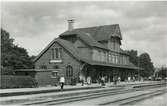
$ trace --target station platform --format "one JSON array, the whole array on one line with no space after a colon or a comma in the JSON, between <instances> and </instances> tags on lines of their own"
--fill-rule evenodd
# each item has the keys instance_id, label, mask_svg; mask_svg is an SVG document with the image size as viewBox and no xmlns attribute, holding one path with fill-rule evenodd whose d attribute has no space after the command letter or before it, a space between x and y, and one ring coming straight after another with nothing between
<instances>
[{"instance_id":1,"label":"station platform","mask_svg":"<svg viewBox=\"0 0 167 106\"><path fill-rule=\"evenodd\" d=\"M155 84L160 82L154 81L149 81L139 82L135 81L137 82L121 82L116 85L116 86L111 83L106 83L106 84L105 88L103 85L103 87L99 84L94 84L82 86L81 84L77 84L76 86L65 85L63 90L60 89L60 87L55 87L51 86L35 88L26 88L8 89L0 89L0 104L7 101L13 102L16 101L30 101L37 100L41 98L49 98L53 96L54 97L59 97L73 95L86 94L86 93L97 92L101 90L105 91L106 90L112 90L112 91L116 90L123 89L127 86L127 87L132 86L140 86L150 84Z\"/></svg>"},{"instance_id":2,"label":"station platform","mask_svg":"<svg viewBox=\"0 0 167 106\"><path fill-rule=\"evenodd\" d=\"M101 85L96 83L94 85L94 83L90 85L86 85L82 86L82 84L78 83L77 85L73 86L69 85L65 85L63 90L60 89L60 86L48 86L44 87L32 88L22 88L6 89L0 89L0 97L16 96L21 95L26 95L37 94L44 93L59 92L72 91L90 89L95 89L102 88L102 86ZM133 82L118 82L117 85L115 85L111 82L112 83L106 83L106 86L104 87L114 87L112 88L118 87L131 85L142 84L149 84L158 82L156 81L146 81L138 82L140 81L137 81Z\"/></svg>"}]
</instances>

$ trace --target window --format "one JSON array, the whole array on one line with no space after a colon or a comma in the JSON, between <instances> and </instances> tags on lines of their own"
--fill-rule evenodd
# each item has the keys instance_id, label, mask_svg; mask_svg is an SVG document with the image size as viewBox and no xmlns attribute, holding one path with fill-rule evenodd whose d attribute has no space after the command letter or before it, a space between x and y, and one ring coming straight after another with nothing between
<instances>
[{"instance_id":1,"label":"window","mask_svg":"<svg viewBox=\"0 0 167 106\"><path fill-rule=\"evenodd\" d=\"M53 60L57 59L61 59L62 55L62 48L52 48L51 51L51 59Z\"/></svg>"},{"instance_id":2,"label":"window","mask_svg":"<svg viewBox=\"0 0 167 106\"><path fill-rule=\"evenodd\" d=\"M59 48L59 58L62 58L62 48Z\"/></svg>"},{"instance_id":3,"label":"window","mask_svg":"<svg viewBox=\"0 0 167 106\"><path fill-rule=\"evenodd\" d=\"M52 57L50 58L54 59L55 58L54 55L54 49L52 47L51 51Z\"/></svg>"},{"instance_id":4,"label":"window","mask_svg":"<svg viewBox=\"0 0 167 106\"><path fill-rule=\"evenodd\" d=\"M127 64L127 57L125 55L125 64Z\"/></svg>"},{"instance_id":5,"label":"window","mask_svg":"<svg viewBox=\"0 0 167 106\"><path fill-rule=\"evenodd\" d=\"M104 62L104 53L105 52L101 51L101 60L100 61Z\"/></svg>"},{"instance_id":6,"label":"window","mask_svg":"<svg viewBox=\"0 0 167 106\"><path fill-rule=\"evenodd\" d=\"M126 64L126 59L124 55L123 58L123 64Z\"/></svg>"},{"instance_id":7,"label":"window","mask_svg":"<svg viewBox=\"0 0 167 106\"><path fill-rule=\"evenodd\" d=\"M127 57L127 64L129 64L129 57Z\"/></svg>"},{"instance_id":8,"label":"window","mask_svg":"<svg viewBox=\"0 0 167 106\"><path fill-rule=\"evenodd\" d=\"M108 62L108 57L109 59L108 55L108 54L109 53L105 52L105 62Z\"/></svg>"},{"instance_id":9,"label":"window","mask_svg":"<svg viewBox=\"0 0 167 106\"><path fill-rule=\"evenodd\" d=\"M45 65L41 65L40 68L43 69L47 69L47 66Z\"/></svg>"},{"instance_id":10,"label":"window","mask_svg":"<svg viewBox=\"0 0 167 106\"><path fill-rule=\"evenodd\" d=\"M100 61L100 51L93 49L93 60L98 61Z\"/></svg>"},{"instance_id":11,"label":"window","mask_svg":"<svg viewBox=\"0 0 167 106\"><path fill-rule=\"evenodd\" d=\"M66 68L66 76L68 77L72 77L73 75L73 69L71 65L68 65Z\"/></svg>"},{"instance_id":12,"label":"window","mask_svg":"<svg viewBox=\"0 0 167 106\"><path fill-rule=\"evenodd\" d=\"M114 38L113 44L113 48L115 51L116 46L116 42Z\"/></svg>"},{"instance_id":13,"label":"window","mask_svg":"<svg viewBox=\"0 0 167 106\"><path fill-rule=\"evenodd\" d=\"M59 69L59 67L60 66L57 65L53 66L53 69Z\"/></svg>"},{"instance_id":14,"label":"window","mask_svg":"<svg viewBox=\"0 0 167 106\"><path fill-rule=\"evenodd\" d=\"M110 53L108 57L108 58L110 64L112 60L111 55Z\"/></svg>"},{"instance_id":15,"label":"window","mask_svg":"<svg viewBox=\"0 0 167 106\"><path fill-rule=\"evenodd\" d=\"M56 71L52 71L52 74L51 72L52 77L56 78L57 76L58 78L58 72Z\"/></svg>"},{"instance_id":16,"label":"window","mask_svg":"<svg viewBox=\"0 0 167 106\"><path fill-rule=\"evenodd\" d=\"M115 56L115 63L118 64L118 56Z\"/></svg>"},{"instance_id":17,"label":"window","mask_svg":"<svg viewBox=\"0 0 167 106\"><path fill-rule=\"evenodd\" d=\"M121 56L120 59L120 63L123 64L123 56Z\"/></svg>"},{"instance_id":18,"label":"window","mask_svg":"<svg viewBox=\"0 0 167 106\"><path fill-rule=\"evenodd\" d=\"M56 59L59 58L59 49L57 48L55 48L55 55Z\"/></svg>"}]
</instances>

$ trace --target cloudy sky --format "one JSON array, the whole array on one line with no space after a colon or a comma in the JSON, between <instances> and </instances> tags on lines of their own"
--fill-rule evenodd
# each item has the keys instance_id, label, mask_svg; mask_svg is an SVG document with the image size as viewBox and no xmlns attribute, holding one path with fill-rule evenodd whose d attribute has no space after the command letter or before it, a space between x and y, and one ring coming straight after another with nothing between
<instances>
[{"instance_id":1,"label":"cloudy sky","mask_svg":"<svg viewBox=\"0 0 167 106\"><path fill-rule=\"evenodd\" d=\"M29 55L36 55L51 41L56 37L67 29L67 19L75 18L75 28L85 27L114 24L119 24L120 26L123 37L122 46L123 49L133 49L138 50L139 54L145 52L149 53L153 62L155 66L159 66L167 64L167 20L166 22L167 16L167 2L122 2L117 2L2 2L2 27L10 33L11 37L15 39L14 43L18 45L27 49Z\"/></svg>"}]
</instances>

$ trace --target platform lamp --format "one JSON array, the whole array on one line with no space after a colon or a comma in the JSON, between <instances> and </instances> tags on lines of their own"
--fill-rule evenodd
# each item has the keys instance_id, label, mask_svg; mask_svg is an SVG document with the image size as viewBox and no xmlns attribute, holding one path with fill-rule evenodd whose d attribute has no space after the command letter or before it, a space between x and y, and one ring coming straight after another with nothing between
<instances>
[{"instance_id":1,"label":"platform lamp","mask_svg":"<svg viewBox=\"0 0 167 106\"><path fill-rule=\"evenodd\" d=\"M140 61L138 57L138 81L140 81L140 71L139 66L140 68Z\"/></svg>"}]
</instances>

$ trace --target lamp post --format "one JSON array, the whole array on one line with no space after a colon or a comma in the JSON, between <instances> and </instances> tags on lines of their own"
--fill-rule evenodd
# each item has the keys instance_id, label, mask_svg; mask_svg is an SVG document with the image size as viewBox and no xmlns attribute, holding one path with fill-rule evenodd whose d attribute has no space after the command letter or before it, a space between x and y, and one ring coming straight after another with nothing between
<instances>
[{"instance_id":1,"label":"lamp post","mask_svg":"<svg viewBox=\"0 0 167 106\"><path fill-rule=\"evenodd\" d=\"M140 61L138 57L138 81L140 81L140 69L139 71Z\"/></svg>"}]
</instances>

